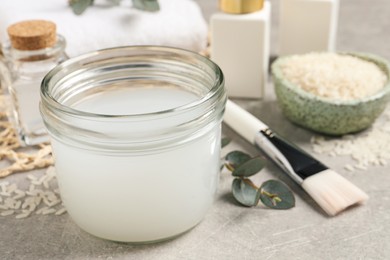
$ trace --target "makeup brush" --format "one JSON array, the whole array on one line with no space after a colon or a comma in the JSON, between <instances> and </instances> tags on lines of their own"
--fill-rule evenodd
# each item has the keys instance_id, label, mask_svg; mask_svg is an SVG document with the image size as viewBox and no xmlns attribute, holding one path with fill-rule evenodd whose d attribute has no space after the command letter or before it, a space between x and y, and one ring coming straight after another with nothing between
<instances>
[{"instance_id":1,"label":"makeup brush","mask_svg":"<svg viewBox=\"0 0 390 260\"><path fill-rule=\"evenodd\" d=\"M333 216L353 205L362 203L368 199L368 195L339 174L330 169L301 149L277 135L266 125L258 119L228 99L226 106L224 118L224 122L244 138L261 149L295 181L307 192L328 215Z\"/></svg>"}]
</instances>

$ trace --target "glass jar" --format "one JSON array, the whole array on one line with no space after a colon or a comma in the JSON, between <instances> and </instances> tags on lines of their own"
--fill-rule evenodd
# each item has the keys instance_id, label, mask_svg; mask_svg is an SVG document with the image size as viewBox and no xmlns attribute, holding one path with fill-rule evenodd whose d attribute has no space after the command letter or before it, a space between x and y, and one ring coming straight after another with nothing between
<instances>
[{"instance_id":1,"label":"glass jar","mask_svg":"<svg viewBox=\"0 0 390 260\"><path fill-rule=\"evenodd\" d=\"M0 66L1 80L2 86L10 98L7 113L9 119L13 124L18 136L21 145L35 145L49 140L39 111L40 89L41 82L44 76L54 67L68 58L65 52L66 41L63 36L57 34L57 40L55 45L50 47L34 50L21 50L13 48L10 40L6 41L2 47L2 51L5 58Z\"/></svg>"},{"instance_id":2,"label":"glass jar","mask_svg":"<svg viewBox=\"0 0 390 260\"><path fill-rule=\"evenodd\" d=\"M201 221L212 204L216 191L220 168L220 151L221 125L226 99L222 73L218 66L203 56L185 50L163 47L139 46L114 48L95 52L71 59L54 68L43 80L41 90L41 112L51 138L59 186L64 205L72 218L82 229L96 236L111 240L131 242L142 242L159 241L176 236L188 230Z\"/></svg>"}]
</instances>

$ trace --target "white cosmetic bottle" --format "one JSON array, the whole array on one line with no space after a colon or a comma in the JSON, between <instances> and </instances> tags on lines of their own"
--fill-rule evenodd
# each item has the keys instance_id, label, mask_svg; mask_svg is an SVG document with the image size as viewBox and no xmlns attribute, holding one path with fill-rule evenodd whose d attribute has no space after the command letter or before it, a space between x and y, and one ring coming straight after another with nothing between
<instances>
[{"instance_id":1,"label":"white cosmetic bottle","mask_svg":"<svg viewBox=\"0 0 390 260\"><path fill-rule=\"evenodd\" d=\"M225 86L230 97L249 98L262 98L264 95L264 90L268 76L269 55L270 49L270 13L271 5L268 1L258 0L219 0L221 12L214 14L211 18L210 22L211 32L211 59L221 67L225 77Z\"/></svg>"},{"instance_id":2,"label":"white cosmetic bottle","mask_svg":"<svg viewBox=\"0 0 390 260\"><path fill-rule=\"evenodd\" d=\"M338 18L339 0L280 0L279 41L279 55L301 54L316 51L334 51L335 47L337 26Z\"/></svg>"}]
</instances>

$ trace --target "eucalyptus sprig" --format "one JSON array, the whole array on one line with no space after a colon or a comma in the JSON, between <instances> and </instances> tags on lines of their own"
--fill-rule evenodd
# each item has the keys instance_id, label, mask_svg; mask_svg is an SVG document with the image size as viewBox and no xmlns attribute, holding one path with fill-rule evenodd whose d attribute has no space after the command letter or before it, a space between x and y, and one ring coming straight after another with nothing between
<instances>
[{"instance_id":1,"label":"eucalyptus sprig","mask_svg":"<svg viewBox=\"0 0 390 260\"><path fill-rule=\"evenodd\" d=\"M158 0L131 0L133 4L132 7L144 11L155 12L160 10L160 6L159 5ZM68 0L68 2L73 11L76 15L80 15L90 6L94 4L94 0ZM109 2L114 5L119 5L122 0L106 0Z\"/></svg>"},{"instance_id":2,"label":"eucalyptus sprig","mask_svg":"<svg viewBox=\"0 0 390 260\"><path fill-rule=\"evenodd\" d=\"M277 180L270 180L263 182L259 188L249 178L262 170L266 164L266 159L260 156L254 157L240 151L232 151L225 156L224 167L230 171L234 177L232 185L232 193L234 198L241 204L248 207L252 207L258 205L260 199L264 205L270 208L277 209L288 209L295 206L295 198L293 194L290 190L284 183ZM222 138L222 147L226 146L230 141L226 138Z\"/></svg>"}]
</instances>

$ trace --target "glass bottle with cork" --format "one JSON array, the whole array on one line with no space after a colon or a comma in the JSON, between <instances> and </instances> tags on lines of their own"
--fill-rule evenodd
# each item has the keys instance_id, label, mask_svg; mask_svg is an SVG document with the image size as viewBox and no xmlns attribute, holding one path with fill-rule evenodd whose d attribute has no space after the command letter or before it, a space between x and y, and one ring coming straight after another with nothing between
<instances>
[{"instance_id":1,"label":"glass bottle with cork","mask_svg":"<svg viewBox=\"0 0 390 260\"><path fill-rule=\"evenodd\" d=\"M264 95L264 90L267 82L270 46L270 17L271 3L263 0L220 0L219 5L221 12L212 15L210 22L211 40L211 59L220 66L225 76L225 85L230 97L251 98L262 98Z\"/></svg>"},{"instance_id":2,"label":"glass bottle with cork","mask_svg":"<svg viewBox=\"0 0 390 260\"><path fill-rule=\"evenodd\" d=\"M55 66L67 59L65 52L66 41L63 36L56 34L56 26L54 22L43 20L29 20L16 23L8 27L7 32L10 39L2 44L2 50L4 57L4 62L0 65L1 82L4 92L10 96L7 113L8 117L13 124L17 133L20 142L22 146L35 145L49 140L39 111L40 91L41 82L44 76Z\"/></svg>"}]
</instances>

